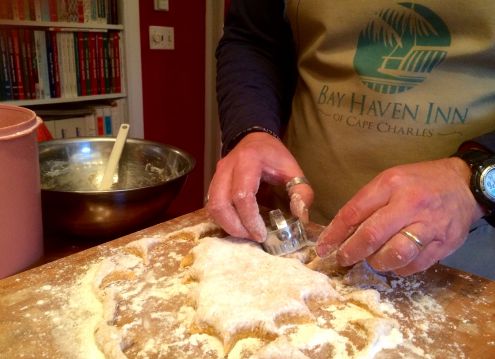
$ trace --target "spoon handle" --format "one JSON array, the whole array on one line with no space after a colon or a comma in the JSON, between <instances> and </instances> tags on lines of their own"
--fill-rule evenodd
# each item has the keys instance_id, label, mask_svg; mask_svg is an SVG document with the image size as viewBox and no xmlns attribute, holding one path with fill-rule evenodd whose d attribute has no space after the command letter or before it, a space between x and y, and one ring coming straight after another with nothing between
<instances>
[{"instance_id":1,"label":"spoon handle","mask_svg":"<svg viewBox=\"0 0 495 359\"><path fill-rule=\"evenodd\" d=\"M129 124L121 124L113 147L103 175L102 180L99 187L100 190L106 190L110 189L113 183L113 178L121 156L127 137L129 130Z\"/></svg>"}]
</instances>

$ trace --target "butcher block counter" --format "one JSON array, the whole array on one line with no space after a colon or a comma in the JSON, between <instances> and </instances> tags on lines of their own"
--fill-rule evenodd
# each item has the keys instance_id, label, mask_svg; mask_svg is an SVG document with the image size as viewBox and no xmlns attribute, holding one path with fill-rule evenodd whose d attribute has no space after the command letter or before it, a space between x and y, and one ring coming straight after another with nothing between
<instances>
[{"instance_id":1,"label":"butcher block counter","mask_svg":"<svg viewBox=\"0 0 495 359\"><path fill-rule=\"evenodd\" d=\"M97 358L95 346L89 348L84 345L92 342L93 318L94 313L104 316L101 308L94 312L90 309L95 305L88 293L94 283L84 287L85 281L94 264L112 256L136 241L155 238L189 227L210 221L205 210L203 209L63 258L7 278L0 281L0 358ZM391 290L381 292L381 297L391 302L399 312L396 318L400 322L404 338L409 344L376 353L376 357L396 358L401 357L458 358L495 358L495 282L438 265L425 272L408 278L395 278ZM152 350L151 346L158 344L152 338L144 338L141 343L143 348L148 347L147 355L129 350L125 353L129 357L174 357L181 358L181 354L171 355L163 351ZM178 256L180 252L185 252L195 244L181 241L181 249L163 249L170 256ZM158 268L162 265L156 260L144 264ZM314 235L321 227L312 225L308 230ZM152 316L144 305L141 317ZM130 280L128 275L124 274L114 281ZM131 326L131 319L127 319L127 326ZM71 331L77 331L79 335L72 335ZM175 237L170 237L168 242L173 242ZM150 335L143 330L142 335ZM161 278L152 278L155 282Z\"/></svg>"}]
</instances>

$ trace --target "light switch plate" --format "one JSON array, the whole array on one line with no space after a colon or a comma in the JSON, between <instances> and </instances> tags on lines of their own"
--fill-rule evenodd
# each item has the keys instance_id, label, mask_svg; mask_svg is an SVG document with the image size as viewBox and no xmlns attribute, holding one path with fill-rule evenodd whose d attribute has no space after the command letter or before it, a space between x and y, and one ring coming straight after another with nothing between
<instances>
[{"instance_id":1,"label":"light switch plate","mask_svg":"<svg viewBox=\"0 0 495 359\"><path fill-rule=\"evenodd\" d=\"M153 26L149 26L149 35L150 49L170 50L174 49L174 27Z\"/></svg>"},{"instance_id":2,"label":"light switch plate","mask_svg":"<svg viewBox=\"0 0 495 359\"><path fill-rule=\"evenodd\" d=\"M167 0L154 0L154 10L157 11L168 11L169 9L169 1Z\"/></svg>"}]
</instances>

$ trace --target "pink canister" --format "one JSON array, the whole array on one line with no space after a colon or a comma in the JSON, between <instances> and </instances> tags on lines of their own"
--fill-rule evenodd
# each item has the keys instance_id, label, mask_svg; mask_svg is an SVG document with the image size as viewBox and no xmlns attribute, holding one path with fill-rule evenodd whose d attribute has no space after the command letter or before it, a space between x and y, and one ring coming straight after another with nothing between
<instances>
[{"instance_id":1,"label":"pink canister","mask_svg":"<svg viewBox=\"0 0 495 359\"><path fill-rule=\"evenodd\" d=\"M41 121L32 110L15 106L0 105L0 279L27 268L39 259L43 253L43 241L40 180L37 137L36 130Z\"/></svg>"}]
</instances>

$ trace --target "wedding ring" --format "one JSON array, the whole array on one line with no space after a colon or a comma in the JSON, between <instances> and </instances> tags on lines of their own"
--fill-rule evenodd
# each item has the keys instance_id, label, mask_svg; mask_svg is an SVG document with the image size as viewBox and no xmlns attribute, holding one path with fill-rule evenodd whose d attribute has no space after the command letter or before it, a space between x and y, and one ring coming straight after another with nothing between
<instances>
[{"instance_id":1,"label":"wedding ring","mask_svg":"<svg viewBox=\"0 0 495 359\"><path fill-rule=\"evenodd\" d=\"M410 232L405 230L402 230L400 233L404 236L410 240L421 250L424 246L424 245L418 237Z\"/></svg>"},{"instance_id":2,"label":"wedding ring","mask_svg":"<svg viewBox=\"0 0 495 359\"><path fill-rule=\"evenodd\" d=\"M290 188L296 185L301 184L309 184L308 180L303 176L298 176L291 178L286 184L286 189L288 192Z\"/></svg>"}]
</instances>

